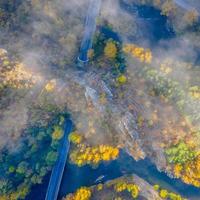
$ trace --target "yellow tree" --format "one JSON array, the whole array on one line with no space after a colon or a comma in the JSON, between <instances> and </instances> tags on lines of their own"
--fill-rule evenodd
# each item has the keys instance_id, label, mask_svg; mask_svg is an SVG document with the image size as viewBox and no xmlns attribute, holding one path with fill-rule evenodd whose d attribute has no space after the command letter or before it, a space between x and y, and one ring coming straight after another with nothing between
<instances>
[{"instance_id":1,"label":"yellow tree","mask_svg":"<svg viewBox=\"0 0 200 200\"><path fill-rule=\"evenodd\" d=\"M192 25L196 22L198 21L199 14L198 13L194 8L193 10L186 12L184 16L184 20L186 24L187 25Z\"/></svg>"},{"instance_id":2,"label":"yellow tree","mask_svg":"<svg viewBox=\"0 0 200 200\"><path fill-rule=\"evenodd\" d=\"M162 9L162 14L168 16L173 15L176 11L176 6L172 0L168 0L164 2L161 9Z\"/></svg>"},{"instance_id":3,"label":"yellow tree","mask_svg":"<svg viewBox=\"0 0 200 200\"><path fill-rule=\"evenodd\" d=\"M52 134L52 138L55 140L60 140L63 136L63 131L61 127L57 126L54 127L54 132Z\"/></svg>"},{"instance_id":4,"label":"yellow tree","mask_svg":"<svg viewBox=\"0 0 200 200\"><path fill-rule=\"evenodd\" d=\"M106 44L105 48L104 49L104 54L106 57L110 59L114 59L116 57L117 53L117 48L115 43L111 40L109 40Z\"/></svg>"},{"instance_id":5,"label":"yellow tree","mask_svg":"<svg viewBox=\"0 0 200 200\"><path fill-rule=\"evenodd\" d=\"M70 195L65 198L65 200L89 200L91 198L92 192L91 194L91 189L86 187L82 187L78 189L75 193Z\"/></svg>"}]
</instances>

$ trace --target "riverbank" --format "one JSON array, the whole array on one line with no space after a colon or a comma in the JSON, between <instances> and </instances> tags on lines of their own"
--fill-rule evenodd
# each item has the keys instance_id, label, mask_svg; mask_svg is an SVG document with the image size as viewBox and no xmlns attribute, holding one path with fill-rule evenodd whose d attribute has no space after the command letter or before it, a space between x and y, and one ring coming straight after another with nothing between
<instances>
[{"instance_id":1,"label":"riverbank","mask_svg":"<svg viewBox=\"0 0 200 200\"><path fill-rule=\"evenodd\" d=\"M179 179L174 179L169 177L163 172L158 171L155 165L148 159L136 161L126 153L122 152L121 151L120 156L117 160L107 163L101 163L98 168L94 169L88 165L83 167L78 167L75 165L68 163L66 165L59 193L58 200L70 193L72 193L82 186L90 187L99 183L104 183L111 180L121 177L121 176L135 174L141 178L146 181L151 185L159 184L162 188L166 188L168 190L179 194L182 196L191 200L196 200L200 199L200 189L190 185L185 184ZM43 184L34 186L32 189L31 193L27 196L26 200L44 200L45 195L49 180L50 174L48 174L43 181ZM98 180L99 176L101 178Z\"/></svg>"},{"instance_id":2,"label":"riverbank","mask_svg":"<svg viewBox=\"0 0 200 200\"><path fill-rule=\"evenodd\" d=\"M195 200L200 199L200 189L186 184L179 179L173 179L169 177L163 172L158 171L155 165L148 159L140 160L141 161L136 161L131 157L125 153L121 151L120 157L115 161L108 163L102 163L97 169L93 169L89 166L82 167L80 168L74 165L68 163L66 166L59 194L59 199L67 194L71 193L75 191L82 186L91 186L100 182L103 183L110 180L121 177L121 176L126 175L135 174L141 178L145 180L152 185L158 184L162 187L166 189L177 193L188 199ZM104 177L99 182L95 182L100 176Z\"/></svg>"}]
</instances>

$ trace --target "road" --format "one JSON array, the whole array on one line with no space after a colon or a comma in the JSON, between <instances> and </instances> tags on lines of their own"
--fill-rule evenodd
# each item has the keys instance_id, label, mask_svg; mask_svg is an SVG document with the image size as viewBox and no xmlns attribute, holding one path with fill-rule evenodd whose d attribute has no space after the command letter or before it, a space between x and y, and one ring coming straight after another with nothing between
<instances>
[{"instance_id":1,"label":"road","mask_svg":"<svg viewBox=\"0 0 200 200\"><path fill-rule=\"evenodd\" d=\"M85 24L85 28L83 38L81 45L80 52L78 59L78 60L82 62L86 62L88 61L88 57L87 55L88 51L91 47L92 45L92 41L96 28L96 19L99 14L101 6L101 0L90 0L90 4L88 10Z\"/></svg>"},{"instance_id":2,"label":"road","mask_svg":"<svg viewBox=\"0 0 200 200\"><path fill-rule=\"evenodd\" d=\"M175 3L184 9L188 11L196 9L199 13L200 11L200 9L195 6L194 3L192 6L191 2L189 2L186 0L174 0Z\"/></svg>"},{"instance_id":3,"label":"road","mask_svg":"<svg viewBox=\"0 0 200 200\"><path fill-rule=\"evenodd\" d=\"M65 166L68 154L69 153L70 143L68 139L68 136L72 130L72 121L68 119L65 120L64 129L64 135L61 142L58 153L59 153L58 158L56 162L52 171L50 179L49 184L47 191L45 200L57 200L57 198L60 187Z\"/></svg>"}]
</instances>

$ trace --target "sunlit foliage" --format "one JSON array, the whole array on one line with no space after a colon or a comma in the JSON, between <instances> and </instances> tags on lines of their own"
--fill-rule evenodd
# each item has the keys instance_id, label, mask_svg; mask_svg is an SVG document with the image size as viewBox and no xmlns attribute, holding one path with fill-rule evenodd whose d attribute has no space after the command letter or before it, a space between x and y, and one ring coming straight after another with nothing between
<instances>
[{"instance_id":1,"label":"sunlit foliage","mask_svg":"<svg viewBox=\"0 0 200 200\"><path fill-rule=\"evenodd\" d=\"M127 77L125 75L121 75L117 78L117 82L121 85L125 84L127 81Z\"/></svg>"},{"instance_id":2,"label":"sunlit foliage","mask_svg":"<svg viewBox=\"0 0 200 200\"><path fill-rule=\"evenodd\" d=\"M170 148L169 148L165 151L169 162L172 163L179 164L183 164L189 161L191 161L195 159L196 155L196 153L187 146L184 142L180 142L179 144Z\"/></svg>"},{"instance_id":3,"label":"sunlit foliage","mask_svg":"<svg viewBox=\"0 0 200 200\"><path fill-rule=\"evenodd\" d=\"M162 14L168 16L175 14L176 10L176 6L174 2L171 0L166 0L162 5L161 10L162 8Z\"/></svg>"},{"instance_id":4,"label":"sunlit foliage","mask_svg":"<svg viewBox=\"0 0 200 200\"><path fill-rule=\"evenodd\" d=\"M180 111L186 116L188 122L197 122L200 120L200 116L199 112L196 112L199 108L200 105L194 102L194 100L189 93L190 92L185 91L183 87L178 81L171 78L160 72L156 69L150 66L143 66L142 68L138 69L137 68L138 72L137 73L139 77L143 77L148 85L148 89L149 91L153 90L154 96L158 96L163 98L166 102L170 100L178 109Z\"/></svg>"},{"instance_id":5,"label":"sunlit foliage","mask_svg":"<svg viewBox=\"0 0 200 200\"><path fill-rule=\"evenodd\" d=\"M194 150L189 148L187 145L182 142L177 145L168 149L167 149L166 153L168 157L168 161L171 163L174 163L173 168L173 172L175 176L176 177L181 178L184 182L188 184L192 184L197 187L200 187L200 158L199 153Z\"/></svg>"},{"instance_id":6,"label":"sunlit foliage","mask_svg":"<svg viewBox=\"0 0 200 200\"><path fill-rule=\"evenodd\" d=\"M81 144L77 146L77 149L73 150L70 154L70 159L72 163L74 163L80 167L87 164L96 165L97 165L102 161L107 161L114 160L118 157L119 153L119 149L108 145L100 145L93 147L88 146L83 144Z\"/></svg>"},{"instance_id":7,"label":"sunlit foliage","mask_svg":"<svg viewBox=\"0 0 200 200\"><path fill-rule=\"evenodd\" d=\"M107 182L104 184L99 184L89 187L82 187L77 190L76 191L75 193L67 195L63 200L83 200L96 199L96 197L104 199L105 198L104 194L106 193L104 192L109 193L112 197L112 199L119 200L125 199L124 198L124 194L127 193L128 197L130 194L131 199L136 199L139 197L140 189L138 185L136 185L131 179L130 181L125 178L126 179L120 178L118 179L112 180ZM103 193L103 197L101 196Z\"/></svg>"},{"instance_id":8,"label":"sunlit foliage","mask_svg":"<svg viewBox=\"0 0 200 200\"><path fill-rule=\"evenodd\" d=\"M169 65L172 64L167 61L169 60L165 60L162 64L161 62L160 69L163 73L167 75L171 73L172 73L172 67Z\"/></svg>"},{"instance_id":9,"label":"sunlit foliage","mask_svg":"<svg viewBox=\"0 0 200 200\"><path fill-rule=\"evenodd\" d=\"M141 62L147 63L151 63L152 61L152 54L150 50L149 49L145 49L136 45L132 44L126 44L125 46L124 44L123 50L125 53L129 53L130 54L134 57L136 58Z\"/></svg>"},{"instance_id":10,"label":"sunlit foliage","mask_svg":"<svg viewBox=\"0 0 200 200\"><path fill-rule=\"evenodd\" d=\"M111 40L109 40L106 44L105 48L104 49L104 53L106 57L110 59L114 59L116 57L117 53L117 48L115 42Z\"/></svg>"},{"instance_id":11,"label":"sunlit foliage","mask_svg":"<svg viewBox=\"0 0 200 200\"><path fill-rule=\"evenodd\" d=\"M97 190L100 191L103 189L103 184L98 184L97 186Z\"/></svg>"},{"instance_id":12,"label":"sunlit foliage","mask_svg":"<svg viewBox=\"0 0 200 200\"><path fill-rule=\"evenodd\" d=\"M160 99L164 99L165 102L169 102L173 105L177 107L180 112L185 115L184 117L187 124L198 122L200 118L199 112L196 112L198 109L197 99L198 95L198 86L194 86L190 87L189 91L185 90L186 86L182 86L178 81L173 79L171 76L173 72L172 68L173 64L172 60L166 60L160 64L159 70L149 65L138 68L135 71L138 77L143 78L148 86L147 89L151 95L160 97ZM193 141L193 145L189 145L189 140L186 144L183 138L183 141L174 146L173 146L166 150L167 159L173 171L175 176L181 178L185 183L192 184L200 188L199 162L199 155L195 146L199 141ZM178 63L178 68L182 69L187 70L191 69L191 65L186 63ZM189 124L189 128L188 136L194 137L191 134L192 128ZM185 109L185 108L187 108L187 113ZM151 94L151 90L153 93ZM168 134L167 132L164 134Z\"/></svg>"},{"instance_id":13,"label":"sunlit foliage","mask_svg":"<svg viewBox=\"0 0 200 200\"><path fill-rule=\"evenodd\" d=\"M89 200L92 194L91 191L91 189L86 187L82 187L75 192L75 193L66 197L65 200Z\"/></svg>"},{"instance_id":14,"label":"sunlit foliage","mask_svg":"<svg viewBox=\"0 0 200 200\"><path fill-rule=\"evenodd\" d=\"M154 185L154 189L159 192L159 196L163 199L174 200L186 200L183 198L178 194L174 193L162 188L158 185Z\"/></svg>"},{"instance_id":15,"label":"sunlit foliage","mask_svg":"<svg viewBox=\"0 0 200 200\"><path fill-rule=\"evenodd\" d=\"M54 79L52 80L51 80L45 85L45 89L47 92L51 92L55 89L56 85L56 80Z\"/></svg>"},{"instance_id":16,"label":"sunlit foliage","mask_svg":"<svg viewBox=\"0 0 200 200\"><path fill-rule=\"evenodd\" d=\"M200 100L200 86L193 86L189 88L189 93L191 97L195 99Z\"/></svg>"},{"instance_id":17,"label":"sunlit foliage","mask_svg":"<svg viewBox=\"0 0 200 200\"><path fill-rule=\"evenodd\" d=\"M160 188L161 187L157 184L153 186L154 190L158 191Z\"/></svg>"},{"instance_id":18,"label":"sunlit foliage","mask_svg":"<svg viewBox=\"0 0 200 200\"><path fill-rule=\"evenodd\" d=\"M55 140L60 140L63 136L63 131L61 127L59 126L55 126L54 128L54 132L52 134L52 138Z\"/></svg>"},{"instance_id":19,"label":"sunlit foliage","mask_svg":"<svg viewBox=\"0 0 200 200\"><path fill-rule=\"evenodd\" d=\"M130 192L133 199L137 198L139 194L139 187L137 185L130 183L125 182L121 181L123 182L119 182L114 185L114 188L116 192L121 192L126 191Z\"/></svg>"},{"instance_id":20,"label":"sunlit foliage","mask_svg":"<svg viewBox=\"0 0 200 200\"><path fill-rule=\"evenodd\" d=\"M81 143L83 139L81 135L76 132L73 132L69 135L69 139L72 143L76 144L80 144Z\"/></svg>"},{"instance_id":21,"label":"sunlit foliage","mask_svg":"<svg viewBox=\"0 0 200 200\"><path fill-rule=\"evenodd\" d=\"M94 57L94 49L89 49L87 53L88 58L91 59Z\"/></svg>"},{"instance_id":22,"label":"sunlit foliage","mask_svg":"<svg viewBox=\"0 0 200 200\"><path fill-rule=\"evenodd\" d=\"M8 56L6 51L2 49L0 49L0 88L8 86L6 87L9 87L19 89L27 88L31 88L33 86L39 81L41 80L41 77L38 75L34 75L33 72L26 67L25 67L23 63L16 62L12 61L11 60Z\"/></svg>"},{"instance_id":23,"label":"sunlit foliage","mask_svg":"<svg viewBox=\"0 0 200 200\"><path fill-rule=\"evenodd\" d=\"M175 176L182 179L185 183L195 185L193 186L200 187L200 156L197 156L195 159L189 162L182 164L175 164L173 168Z\"/></svg>"},{"instance_id":24,"label":"sunlit foliage","mask_svg":"<svg viewBox=\"0 0 200 200\"><path fill-rule=\"evenodd\" d=\"M164 199L166 199L168 195L168 191L164 189L161 189L159 193L160 197Z\"/></svg>"}]
</instances>

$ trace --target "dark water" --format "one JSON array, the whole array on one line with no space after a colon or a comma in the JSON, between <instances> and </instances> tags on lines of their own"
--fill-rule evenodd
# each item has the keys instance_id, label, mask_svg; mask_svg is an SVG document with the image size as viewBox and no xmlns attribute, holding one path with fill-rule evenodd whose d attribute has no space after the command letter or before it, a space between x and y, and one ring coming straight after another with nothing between
<instances>
[{"instance_id":1,"label":"dark water","mask_svg":"<svg viewBox=\"0 0 200 200\"><path fill-rule=\"evenodd\" d=\"M42 184L39 184L35 185L31 188L31 192L27 196L25 200L45 200L45 198L49 182L51 174L50 172L49 174L44 177Z\"/></svg>"},{"instance_id":2,"label":"dark water","mask_svg":"<svg viewBox=\"0 0 200 200\"><path fill-rule=\"evenodd\" d=\"M112 38L112 39L116 41L121 42L121 39L119 35L115 32L109 28L102 26L103 27L98 27L101 33L103 33L106 39Z\"/></svg>"},{"instance_id":3,"label":"dark water","mask_svg":"<svg viewBox=\"0 0 200 200\"><path fill-rule=\"evenodd\" d=\"M151 6L139 5L134 4L134 3L130 4L126 4L123 0L120 0L120 4L121 6L124 10L132 15L137 19L136 22L137 31L135 35L132 35L128 38L132 41L139 44L142 43L148 43L150 47L152 47L156 45L162 40L167 40L172 38L176 36L173 29L171 25L166 16L161 15L161 11Z\"/></svg>"},{"instance_id":4,"label":"dark water","mask_svg":"<svg viewBox=\"0 0 200 200\"><path fill-rule=\"evenodd\" d=\"M80 168L73 165L67 165L65 171L62 182L59 194L59 199L69 193L74 191L81 186L90 186L98 183L94 181L96 181L98 177L103 175L105 177L101 181L101 183L110 180L114 179L126 174L131 174L133 173L139 176L151 184L155 184L159 183L161 186L178 193L188 198L193 199L200 199L200 189L195 188L195 187L184 184L181 180L177 179L173 179L169 178L166 174L158 171L153 163L148 159L136 161L126 154L122 152L118 160L111 162L107 164L102 164L96 169L92 169L91 167L87 166Z\"/></svg>"},{"instance_id":5,"label":"dark water","mask_svg":"<svg viewBox=\"0 0 200 200\"><path fill-rule=\"evenodd\" d=\"M194 187L186 184L181 181L182 180L176 179L172 179L168 177L165 173L159 172L153 163L149 159L139 160L141 161L136 161L125 153L121 152L119 159L108 163L104 163L100 164L98 168L94 169L89 166L85 166L80 168L74 165L67 163L65 169L59 193L59 200L65 195L75 191L82 186L89 186L100 183L104 183L106 181L114 179L124 175L133 174L133 173L139 176L151 184L160 184L164 188L168 189L168 190L176 192L187 198L194 200L200 199L200 189ZM50 175L47 175L44 180L42 185L37 185L32 188L32 192L30 194L27 198L27 200L44 200L46 191L48 184L48 182ZM104 176L99 182L95 182L100 176Z\"/></svg>"}]
</instances>

